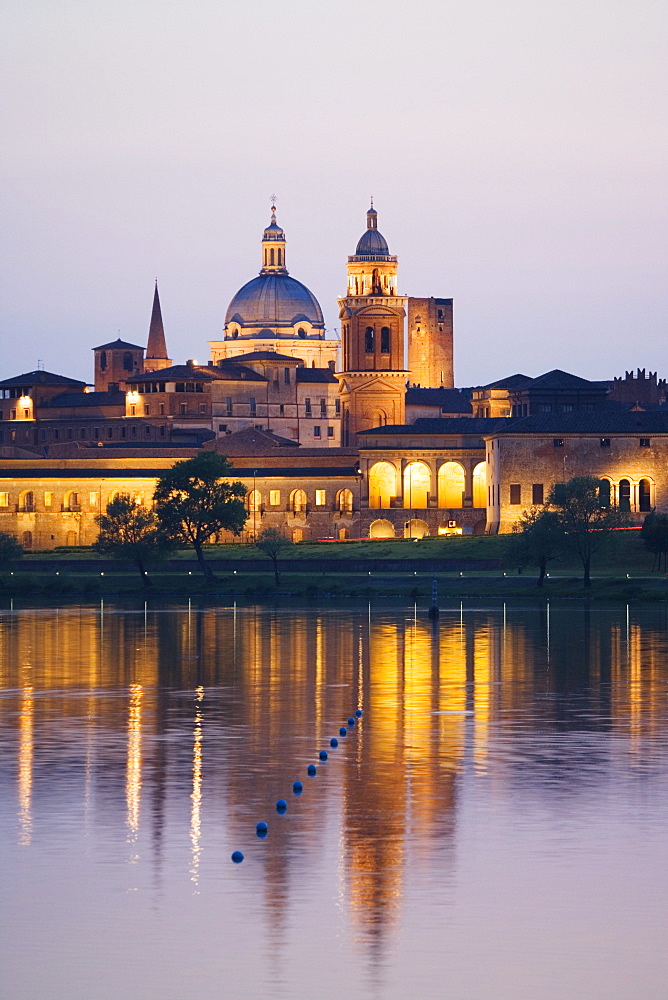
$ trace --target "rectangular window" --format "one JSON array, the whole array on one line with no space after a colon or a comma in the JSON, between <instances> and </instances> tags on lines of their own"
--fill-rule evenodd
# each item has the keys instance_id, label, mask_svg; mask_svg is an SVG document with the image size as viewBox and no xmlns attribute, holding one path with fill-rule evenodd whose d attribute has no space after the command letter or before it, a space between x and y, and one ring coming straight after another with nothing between
<instances>
[{"instance_id":1,"label":"rectangular window","mask_svg":"<svg viewBox=\"0 0 668 1000\"><path fill-rule=\"evenodd\" d=\"M542 505L544 501L544 487L542 483L537 484L535 482L532 486L532 504L537 505Z\"/></svg>"},{"instance_id":2,"label":"rectangular window","mask_svg":"<svg viewBox=\"0 0 668 1000\"><path fill-rule=\"evenodd\" d=\"M250 412L250 416L256 416L256 401L255 397L249 397Z\"/></svg>"},{"instance_id":3,"label":"rectangular window","mask_svg":"<svg viewBox=\"0 0 668 1000\"><path fill-rule=\"evenodd\" d=\"M132 425L131 428L131 436L134 438L138 437L137 436L137 429L136 425Z\"/></svg>"},{"instance_id":4,"label":"rectangular window","mask_svg":"<svg viewBox=\"0 0 668 1000\"><path fill-rule=\"evenodd\" d=\"M151 415L150 414L150 404L146 403L145 405L144 403L144 414L147 416Z\"/></svg>"},{"instance_id":5,"label":"rectangular window","mask_svg":"<svg viewBox=\"0 0 668 1000\"><path fill-rule=\"evenodd\" d=\"M320 426L314 426L313 430L313 434L315 438L320 438L321 434L321 430Z\"/></svg>"},{"instance_id":6,"label":"rectangular window","mask_svg":"<svg viewBox=\"0 0 668 1000\"><path fill-rule=\"evenodd\" d=\"M73 430L72 428L68 428L67 432L67 436L68 440L71 440L73 437Z\"/></svg>"},{"instance_id":7,"label":"rectangular window","mask_svg":"<svg viewBox=\"0 0 668 1000\"><path fill-rule=\"evenodd\" d=\"M181 402L180 407L180 415L186 415L187 413L187 404Z\"/></svg>"},{"instance_id":8,"label":"rectangular window","mask_svg":"<svg viewBox=\"0 0 668 1000\"><path fill-rule=\"evenodd\" d=\"M326 491L322 489L315 489L315 506L324 506L326 503Z\"/></svg>"},{"instance_id":9,"label":"rectangular window","mask_svg":"<svg viewBox=\"0 0 668 1000\"><path fill-rule=\"evenodd\" d=\"M107 437L108 439L112 439L113 435L113 429L110 427L108 427L107 430Z\"/></svg>"},{"instance_id":10,"label":"rectangular window","mask_svg":"<svg viewBox=\"0 0 668 1000\"><path fill-rule=\"evenodd\" d=\"M232 397L227 396L226 399L226 415L231 416L233 412L233 408Z\"/></svg>"},{"instance_id":11,"label":"rectangular window","mask_svg":"<svg viewBox=\"0 0 668 1000\"><path fill-rule=\"evenodd\" d=\"M608 438L601 438L600 441L600 447L603 448L609 448L610 446L610 439Z\"/></svg>"},{"instance_id":12,"label":"rectangular window","mask_svg":"<svg viewBox=\"0 0 668 1000\"><path fill-rule=\"evenodd\" d=\"M164 415L165 413L165 404L161 402L159 405L159 411L160 415Z\"/></svg>"},{"instance_id":13,"label":"rectangular window","mask_svg":"<svg viewBox=\"0 0 668 1000\"><path fill-rule=\"evenodd\" d=\"M53 503L53 494L50 490L44 493L44 507L51 507Z\"/></svg>"},{"instance_id":14,"label":"rectangular window","mask_svg":"<svg viewBox=\"0 0 668 1000\"><path fill-rule=\"evenodd\" d=\"M509 501L511 505L521 505L521 484L510 484L510 501Z\"/></svg>"},{"instance_id":15,"label":"rectangular window","mask_svg":"<svg viewBox=\"0 0 668 1000\"><path fill-rule=\"evenodd\" d=\"M120 432L121 439L125 439L126 437L126 427L122 425L121 430L121 434ZM55 432L56 434L57 436L57 432Z\"/></svg>"},{"instance_id":16,"label":"rectangular window","mask_svg":"<svg viewBox=\"0 0 668 1000\"><path fill-rule=\"evenodd\" d=\"M162 439L163 438L165 437L166 431L165 425L161 425L159 428L159 435Z\"/></svg>"},{"instance_id":17,"label":"rectangular window","mask_svg":"<svg viewBox=\"0 0 668 1000\"><path fill-rule=\"evenodd\" d=\"M151 436L151 426L149 425L145 425L144 430L144 434L145 438L150 438Z\"/></svg>"},{"instance_id":18,"label":"rectangular window","mask_svg":"<svg viewBox=\"0 0 668 1000\"><path fill-rule=\"evenodd\" d=\"M543 413L547 413L552 412L552 405L550 404L539 404L538 409L539 412Z\"/></svg>"},{"instance_id":19,"label":"rectangular window","mask_svg":"<svg viewBox=\"0 0 668 1000\"><path fill-rule=\"evenodd\" d=\"M0 492L0 508L4 508L9 506L9 496L8 492Z\"/></svg>"},{"instance_id":20,"label":"rectangular window","mask_svg":"<svg viewBox=\"0 0 668 1000\"><path fill-rule=\"evenodd\" d=\"M269 501L271 506L276 506L280 505L281 501L281 497L280 490L270 490L269 495Z\"/></svg>"},{"instance_id":21,"label":"rectangular window","mask_svg":"<svg viewBox=\"0 0 668 1000\"><path fill-rule=\"evenodd\" d=\"M562 412L572 412L573 410L573 405L571 404L562 404L560 408Z\"/></svg>"},{"instance_id":22,"label":"rectangular window","mask_svg":"<svg viewBox=\"0 0 668 1000\"><path fill-rule=\"evenodd\" d=\"M564 446L564 439L559 438L555 438L554 440L553 438L553 446L556 448L560 448Z\"/></svg>"},{"instance_id":23,"label":"rectangular window","mask_svg":"<svg viewBox=\"0 0 668 1000\"><path fill-rule=\"evenodd\" d=\"M288 385L290 384L290 369L291 368L288 367L284 368L284 383Z\"/></svg>"},{"instance_id":24,"label":"rectangular window","mask_svg":"<svg viewBox=\"0 0 668 1000\"><path fill-rule=\"evenodd\" d=\"M219 433L226 433L227 431L227 424L219 424L218 427Z\"/></svg>"},{"instance_id":25,"label":"rectangular window","mask_svg":"<svg viewBox=\"0 0 668 1000\"><path fill-rule=\"evenodd\" d=\"M98 494L95 492L89 492L89 503L90 507L97 507L98 501Z\"/></svg>"},{"instance_id":26,"label":"rectangular window","mask_svg":"<svg viewBox=\"0 0 668 1000\"><path fill-rule=\"evenodd\" d=\"M340 399L337 398L335 401L335 411L336 415L340 415L341 409L341 404Z\"/></svg>"},{"instance_id":27,"label":"rectangular window","mask_svg":"<svg viewBox=\"0 0 668 1000\"><path fill-rule=\"evenodd\" d=\"M200 403L199 406L199 411L202 415L206 413L206 404L204 403Z\"/></svg>"},{"instance_id":28,"label":"rectangular window","mask_svg":"<svg viewBox=\"0 0 668 1000\"><path fill-rule=\"evenodd\" d=\"M330 426L327 429L327 437L329 438L333 438L334 434L334 428Z\"/></svg>"},{"instance_id":29,"label":"rectangular window","mask_svg":"<svg viewBox=\"0 0 668 1000\"><path fill-rule=\"evenodd\" d=\"M11 409L10 412L10 418L11 420L15 420L16 418L16 409Z\"/></svg>"},{"instance_id":30,"label":"rectangular window","mask_svg":"<svg viewBox=\"0 0 668 1000\"><path fill-rule=\"evenodd\" d=\"M130 406L130 415L135 417L136 413L136 405L132 404Z\"/></svg>"},{"instance_id":31,"label":"rectangular window","mask_svg":"<svg viewBox=\"0 0 668 1000\"><path fill-rule=\"evenodd\" d=\"M307 397L305 400L305 410L306 416L311 416L312 412L311 403L311 399Z\"/></svg>"},{"instance_id":32,"label":"rectangular window","mask_svg":"<svg viewBox=\"0 0 668 1000\"><path fill-rule=\"evenodd\" d=\"M384 326L381 330L381 353L390 354L390 329Z\"/></svg>"},{"instance_id":33,"label":"rectangular window","mask_svg":"<svg viewBox=\"0 0 668 1000\"><path fill-rule=\"evenodd\" d=\"M279 404L279 414L280 416L284 416L285 411L285 407L284 404Z\"/></svg>"},{"instance_id":34,"label":"rectangular window","mask_svg":"<svg viewBox=\"0 0 668 1000\"><path fill-rule=\"evenodd\" d=\"M95 427L97 428L94 428L93 435L94 439L97 440L99 439L99 428Z\"/></svg>"},{"instance_id":35,"label":"rectangular window","mask_svg":"<svg viewBox=\"0 0 668 1000\"><path fill-rule=\"evenodd\" d=\"M640 438L639 442L639 446L642 447L650 447L650 438Z\"/></svg>"},{"instance_id":36,"label":"rectangular window","mask_svg":"<svg viewBox=\"0 0 668 1000\"><path fill-rule=\"evenodd\" d=\"M323 397L320 400L320 415L323 417L327 416L326 415L326 401Z\"/></svg>"}]
</instances>

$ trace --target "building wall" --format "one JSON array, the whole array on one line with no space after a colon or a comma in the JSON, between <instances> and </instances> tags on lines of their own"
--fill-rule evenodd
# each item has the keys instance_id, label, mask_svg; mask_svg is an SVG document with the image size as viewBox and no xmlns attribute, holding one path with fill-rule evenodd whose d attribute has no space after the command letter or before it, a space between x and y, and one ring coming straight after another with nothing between
<instances>
[{"instance_id":1,"label":"building wall","mask_svg":"<svg viewBox=\"0 0 668 1000\"><path fill-rule=\"evenodd\" d=\"M603 438L598 435L552 435L524 434L515 436L505 433L486 438L488 477L488 530L493 533L510 531L523 512L532 506L534 487L542 487L542 496L546 500L553 486L577 476L592 476L611 481L611 503L618 502L620 481L628 479L630 490L630 515L633 520L642 521L645 512L640 510L640 479L648 479L650 484L650 505L668 514L668 435L656 434L648 438L649 447L640 446L641 437L618 434ZM511 503L511 486L515 487L512 499L520 501ZM609 445L602 446L601 441L609 441Z\"/></svg>"},{"instance_id":2,"label":"building wall","mask_svg":"<svg viewBox=\"0 0 668 1000\"><path fill-rule=\"evenodd\" d=\"M408 367L412 383L425 387L454 387L453 340L453 300L440 298L421 298L409 297L407 302L408 330Z\"/></svg>"}]
</instances>

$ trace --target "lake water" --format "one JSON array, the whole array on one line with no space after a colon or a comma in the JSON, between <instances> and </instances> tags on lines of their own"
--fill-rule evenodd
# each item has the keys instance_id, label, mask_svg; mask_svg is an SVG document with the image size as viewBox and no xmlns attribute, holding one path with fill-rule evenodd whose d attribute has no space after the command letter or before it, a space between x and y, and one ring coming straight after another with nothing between
<instances>
[{"instance_id":1,"label":"lake water","mask_svg":"<svg viewBox=\"0 0 668 1000\"><path fill-rule=\"evenodd\" d=\"M665 1000L668 994L666 858L668 853L668 648L666 608L586 608L577 603L540 608L474 606L447 608L433 625L422 608L385 605L120 609L110 605L0 611L1 1000L260 1000L333 1000L446 998L454 1000ZM365 714L354 728L345 723L358 707ZM270 825L266 840L255 835L261 819ZM235 849L245 853L243 864L231 863ZM291 791L295 779L304 782L301 797ZM284 815L275 812L280 797L289 803Z\"/></svg>"}]
</instances>

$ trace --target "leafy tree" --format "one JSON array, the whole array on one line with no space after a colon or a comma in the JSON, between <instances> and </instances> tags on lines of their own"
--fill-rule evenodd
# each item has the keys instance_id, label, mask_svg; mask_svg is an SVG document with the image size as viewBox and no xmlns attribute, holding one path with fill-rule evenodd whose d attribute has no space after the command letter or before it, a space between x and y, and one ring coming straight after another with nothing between
<instances>
[{"instance_id":1,"label":"leafy tree","mask_svg":"<svg viewBox=\"0 0 668 1000\"><path fill-rule=\"evenodd\" d=\"M154 496L158 518L165 533L174 543L193 545L200 568L208 582L213 580L213 573L203 554L203 546L211 536L222 530L232 531L236 536L240 533L248 516L243 500L247 490L242 483L225 481L232 467L226 458L213 451L201 451L193 458L178 462L159 479Z\"/></svg>"},{"instance_id":2,"label":"leafy tree","mask_svg":"<svg viewBox=\"0 0 668 1000\"><path fill-rule=\"evenodd\" d=\"M583 582L585 587L591 587L591 566L593 557L606 545L612 531L625 525L627 516L617 507L603 506L604 500L602 489L602 481L590 476L575 477L564 483L555 485L550 494L548 504L555 509L566 540L577 554L583 566Z\"/></svg>"},{"instance_id":3,"label":"leafy tree","mask_svg":"<svg viewBox=\"0 0 668 1000\"><path fill-rule=\"evenodd\" d=\"M510 546L510 557L516 565L522 567L526 565L538 566L539 571L537 586L543 587L548 563L559 558L565 547L565 538L564 531L557 513L544 507L533 507L523 513L519 521L513 527L513 535Z\"/></svg>"},{"instance_id":4,"label":"leafy tree","mask_svg":"<svg viewBox=\"0 0 668 1000\"><path fill-rule=\"evenodd\" d=\"M117 497L107 505L106 512L95 519L101 531L93 547L97 551L116 559L133 563L137 566L144 586L150 586L147 569L165 556L172 545L160 526L159 520L152 509L136 503L129 495L125 494Z\"/></svg>"},{"instance_id":5,"label":"leafy tree","mask_svg":"<svg viewBox=\"0 0 668 1000\"><path fill-rule=\"evenodd\" d=\"M293 543L289 540L276 528L269 527L261 532L257 537L255 541L255 546L272 560L275 577L276 586L279 586L279 578L278 561L280 556L287 548L291 547Z\"/></svg>"},{"instance_id":6,"label":"leafy tree","mask_svg":"<svg viewBox=\"0 0 668 1000\"><path fill-rule=\"evenodd\" d=\"M668 514L657 512L653 510L645 518L641 531L641 538L643 547L654 555L653 569L661 570L662 556L664 572L666 568L666 562L668 551Z\"/></svg>"},{"instance_id":7,"label":"leafy tree","mask_svg":"<svg viewBox=\"0 0 668 1000\"><path fill-rule=\"evenodd\" d=\"M0 532L0 565L7 567L22 557L24 553L24 549L15 537L9 534Z\"/></svg>"}]
</instances>

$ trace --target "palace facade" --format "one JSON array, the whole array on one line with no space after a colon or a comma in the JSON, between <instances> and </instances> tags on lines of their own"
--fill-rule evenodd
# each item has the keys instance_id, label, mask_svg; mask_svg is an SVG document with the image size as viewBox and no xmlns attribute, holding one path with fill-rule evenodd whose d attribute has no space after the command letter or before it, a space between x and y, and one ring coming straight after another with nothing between
<instances>
[{"instance_id":1,"label":"palace facade","mask_svg":"<svg viewBox=\"0 0 668 1000\"><path fill-rule=\"evenodd\" d=\"M643 370L612 381L590 381L557 369L535 378L518 374L478 387L454 388L452 297L409 297L399 291L398 261L379 230L377 212L371 204L364 231L348 261L345 294L339 299L340 339L327 334L320 305L311 291L287 272L285 234L273 213L261 240L261 271L233 296L225 316L222 339L211 340L209 364L175 363L169 356L156 283L146 347L119 339L94 347L93 384L37 369L0 381L0 530L15 535L28 550L91 544L97 536L96 517L119 492L150 504L158 477L175 462L206 448L228 455L246 488L249 516L243 536L247 541L268 525L278 528L295 541L324 538L399 537L509 531L526 508L543 503L554 485L576 475L593 475L609 484L607 498L639 521L652 507L668 512L668 416L665 381Z\"/></svg>"}]
</instances>

